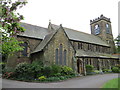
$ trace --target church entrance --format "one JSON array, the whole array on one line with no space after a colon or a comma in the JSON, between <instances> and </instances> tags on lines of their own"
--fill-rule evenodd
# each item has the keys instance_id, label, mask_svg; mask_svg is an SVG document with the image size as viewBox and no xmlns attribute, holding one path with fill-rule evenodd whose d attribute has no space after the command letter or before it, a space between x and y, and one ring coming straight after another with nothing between
<instances>
[{"instance_id":1,"label":"church entrance","mask_svg":"<svg viewBox=\"0 0 120 90\"><path fill-rule=\"evenodd\" d=\"M78 59L77 62L77 71L79 74L83 74L83 64L82 60Z\"/></svg>"}]
</instances>

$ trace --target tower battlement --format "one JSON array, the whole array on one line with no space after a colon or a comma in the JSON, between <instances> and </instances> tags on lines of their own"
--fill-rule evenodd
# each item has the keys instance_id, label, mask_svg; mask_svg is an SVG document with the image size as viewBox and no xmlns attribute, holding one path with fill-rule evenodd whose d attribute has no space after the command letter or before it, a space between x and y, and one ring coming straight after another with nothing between
<instances>
[{"instance_id":1,"label":"tower battlement","mask_svg":"<svg viewBox=\"0 0 120 90\"><path fill-rule=\"evenodd\" d=\"M100 16L101 17L96 18L92 20L90 20L90 24L92 24L100 20L106 20L106 21L111 23L110 18L105 17L102 13Z\"/></svg>"}]
</instances>

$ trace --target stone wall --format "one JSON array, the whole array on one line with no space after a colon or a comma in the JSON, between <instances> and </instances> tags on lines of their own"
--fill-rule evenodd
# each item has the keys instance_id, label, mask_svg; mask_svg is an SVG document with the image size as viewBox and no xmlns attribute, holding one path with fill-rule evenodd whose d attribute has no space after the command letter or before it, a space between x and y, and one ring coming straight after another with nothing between
<instances>
[{"instance_id":1,"label":"stone wall","mask_svg":"<svg viewBox=\"0 0 120 90\"><path fill-rule=\"evenodd\" d=\"M70 42L69 41L69 40L66 35L63 29L61 28L62 29L57 31L57 32L50 41L47 45L44 50L44 60L46 65L53 64L57 63L56 62L56 49L58 49L58 62L60 62L60 45L62 45L62 65L64 65L64 50L66 50L66 65L70 67L74 66L73 65L73 61L71 60L73 60L74 52L73 47L72 47Z\"/></svg>"},{"instance_id":2,"label":"stone wall","mask_svg":"<svg viewBox=\"0 0 120 90\"><path fill-rule=\"evenodd\" d=\"M35 48L42 40L31 38L27 37L23 37L19 36L18 35L17 40L22 41L28 43L27 56L27 57L22 55L20 50L20 52L13 53L15 54L11 56L10 55L7 61L7 67L14 67L18 64L22 62L26 62L30 63L31 62L30 58L30 54Z\"/></svg>"}]
</instances>

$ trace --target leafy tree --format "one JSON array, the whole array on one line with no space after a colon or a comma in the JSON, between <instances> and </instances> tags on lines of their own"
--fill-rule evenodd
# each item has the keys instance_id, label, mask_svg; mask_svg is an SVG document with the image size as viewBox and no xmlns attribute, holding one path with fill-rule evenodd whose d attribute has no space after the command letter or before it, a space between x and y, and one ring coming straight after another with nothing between
<instances>
[{"instance_id":1,"label":"leafy tree","mask_svg":"<svg viewBox=\"0 0 120 90\"><path fill-rule=\"evenodd\" d=\"M0 41L1 41L0 43L2 47L0 47L0 49L2 49L0 53L2 53L2 55L6 57L14 52L22 50L22 47L19 46L20 43L22 43L16 40L16 35L21 32L24 32L25 30L24 28L20 26L20 21L24 19L23 16L16 12L16 10L24 6L24 4L25 6L27 2L23 0L20 1L20 0L13 2L11 1L13 0L0 0Z\"/></svg>"},{"instance_id":2,"label":"leafy tree","mask_svg":"<svg viewBox=\"0 0 120 90\"><path fill-rule=\"evenodd\" d=\"M120 33L115 40L116 48L116 52L119 53L120 53Z\"/></svg>"}]
</instances>

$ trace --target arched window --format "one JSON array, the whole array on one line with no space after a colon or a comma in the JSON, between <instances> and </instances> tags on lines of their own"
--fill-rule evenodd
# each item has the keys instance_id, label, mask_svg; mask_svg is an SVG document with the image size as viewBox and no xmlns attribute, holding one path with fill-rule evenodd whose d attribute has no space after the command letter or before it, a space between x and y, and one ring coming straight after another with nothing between
<instances>
[{"instance_id":1,"label":"arched window","mask_svg":"<svg viewBox=\"0 0 120 90\"><path fill-rule=\"evenodd\" d=\"M62 56L63 58L62 53L62 48L63 48L62 44L60 44L59 49L60 49L59 52L59 62L61 66L62 64Z\"/></svg>"},{"instance_id":2,"label":"arched window","mask_svg":"<svg viewBox=\"0 0 120 90\"><path fill-rule=\"evenodd\" d=\"M109 34L110 32L110 28L109 24L106 24L106 33Z\"/></svg>"},{"instance_id":3,"label":"arched window","mask_svg":"<svg viewBox=\"0 0 120 90\"><path fill-rule=\"evenodd\" d=\"M98 24L97 25L96 24L94 28L95 32L96 35L100 33L100 28Z\"/></svg>"},{"instance_id":4,"label":"arched window","mask_svg":"<svg viewBox=\"0 0 120 90\"><path fill-rule=\"evenodd\" d=\"M56 64L58 64L58 49L56 49L56 50L55 54L56 52L55 56Z\"/></svg>"},{"instance_id":5,"label":"arched window","mask_svg":"<svg viewBox=\"0 0 120 90\"><path fill-rule=\"evenodd\" d=\"M67 52L68 51L64 50L64 65L66 65L66 56Z\"/></svg>"},{"instance_id":6,"label":"arched window","mask_svg":"<svg viewBox=\"0 0 120 90\"><path fill-rule=\"evenodd\" d=\"M27 42L24 42L22 45L24 48L22 52L23 57L24 56L27 56L28 44Z\"/></svg>"}]
</instances>

